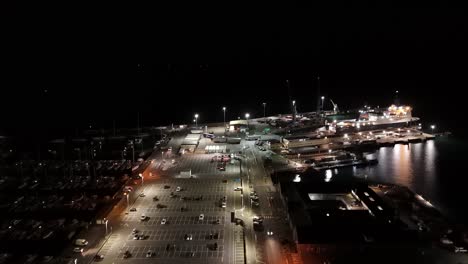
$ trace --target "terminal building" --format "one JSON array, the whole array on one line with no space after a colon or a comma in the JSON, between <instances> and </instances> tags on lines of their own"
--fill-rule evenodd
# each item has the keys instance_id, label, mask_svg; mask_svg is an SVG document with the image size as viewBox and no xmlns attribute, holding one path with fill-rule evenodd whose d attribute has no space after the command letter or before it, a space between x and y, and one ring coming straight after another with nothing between
<instances>
[{"instance_id":1,"label":"terminal building","mask_svg":"<svg viewBox=\"0 0 468 264\"><path fill-rule=\"evenodd\" d=\"M403 223L399 219L394 209L389 206L370 188L364 183L309 182L304 182L280 181L281 199L288 210L288 221L291 228L298 253L302 259L303 263L326 263L326 261L335 261L355 258L359 259L361 254L373 255L387 252L402 252L408 250L414 250L417 236L414 232L406 230Z\"/></svg>"}]
</instances>

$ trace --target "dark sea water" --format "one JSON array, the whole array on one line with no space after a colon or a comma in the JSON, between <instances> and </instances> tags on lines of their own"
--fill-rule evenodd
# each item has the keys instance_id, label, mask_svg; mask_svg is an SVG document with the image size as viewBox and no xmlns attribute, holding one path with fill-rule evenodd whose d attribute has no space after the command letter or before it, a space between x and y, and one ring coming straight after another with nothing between
<instances>
[{"instance_id":1,"label":"dark sea water","mask_svg":"<svg viewBox=\"0 0 468 264\"><path fill-rule=\"evenodd\" d=\"M441 137L426 142L406 145L396 145L392 147L384 147L379 149L374 153L370 153L367 157L378 158L378 165L359 168L353 167L323 171L324 179L340 181L354 177L372 182L390 183L405 186L427 199L452 220L459 223L468 223L468 175L467 171L468 161L467 149L468 141L464 139L449 136Z\"/></svg>"}]
</instances>

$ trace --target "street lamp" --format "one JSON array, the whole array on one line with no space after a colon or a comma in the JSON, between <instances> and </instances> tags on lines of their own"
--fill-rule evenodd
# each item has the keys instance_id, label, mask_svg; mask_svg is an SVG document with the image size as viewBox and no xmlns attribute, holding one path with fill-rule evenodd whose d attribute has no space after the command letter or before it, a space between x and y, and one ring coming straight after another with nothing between
<instances>
[{"instance_id":1,"label":"street lamp","mask_svg":"<svg viewBox=\"0 0 468 264\"><path fill-rule=\"evenodd\" d=\"M322 101L321 106L322 111L323 111L324 105L324 101L325 97L323 95L321 98L321 103Z\"/></svg>"},{"instance_id":2,"label":"street lamp","mask_svg":"<svg viewBox=\"0 0 468 264\"><path fill-rule=\"evenodd\" d=\"M251 114L247 113L246 112L245 117L247 121L247 129L249 127L249 123L248 122L250 115Z\"/></svg>"},{"instance_id":3,"label":"street lamp","mask_svg":"<svg viewBox=\"0 0 468 264\"><path fill-rule=\"evenodd\" d=\"M435 125L431 125L432 133L434 131L435 127Z\"/></svg>"},{"instance_id":4,"label":"street lamp","mask_svg":"<svg viewBox=\"0 0 468 264\"><path fill-rule=\"evenodd\" d=\"M226 114L226 107L224 107L222 108L223 112L223 116L224 128L226 128L226 122L225 118Z\"/></svg>"},{"instance_id":5,"label":"street lamp","mask_svg":"<svg viewBox=\"0 0 468 264\"><path fill-rule=\"evenodd\" d=\"M263 105L264 111L264 121L266 121L266 104L264 101Z\"/></svg>"},{"instance_id":6,"label":"street lamp","mask_svg":"<svg viewBox=\"0 0 468 264\"><path fill-rule=\"evenodd\" d=\"M241 204L242 202L241 207L243 210L244 207L244 203L242 191L240 195L241 197ZM242 215L243 215L243 211L242 211Z\"/></svg>"},{"instance_id":7,"label":"street lamp","mask_svg":"<svg viewBox=\"0 0 468 264\"><path fill-rule=\"evenodd\" d=\"M124 193L125 197L126 195L127 205L127 209L129 206L129 193Z\"/></svg>"},{"instance_id":8,"label":"street lamp","mask_svg":"<svg viewBox=\"0 0 468 264\"><path fill-rule=\"evenodd\" d=\"M142 181L142 186L144 183L144 178L142 173L139 173L139 175Z\"/></svg>"},{"instance_id":9,"label":"street lamp","mask_svg":"<svg viewBox=\"0 0 468 264\"><path fill-rule=\"evenodd\" d=\"M164 159L164 152L163 151L161 152L162 156L161 157L163 161Z\"/></svg>"},{"instance_id":10,"label":"street lamp","mask_svg":"<svg viewBox=\"0 0 468 264\"><path fill-rule=\"evenodd\" d=\"M108 219L104 218L104 220L106 231L106 236L108 233Z\"/></svg>"},{"instance_id":11,"label":"street lamp","mask_svg":"<svg viewBox=\"0 0 468 264\"><path fill-rule=\"evenodd\" d=\"M194 117L195 117L196 127L198 127L198 123L197 123L199 115L197 114L195 114Z\"/></svg>"}]
</instances>

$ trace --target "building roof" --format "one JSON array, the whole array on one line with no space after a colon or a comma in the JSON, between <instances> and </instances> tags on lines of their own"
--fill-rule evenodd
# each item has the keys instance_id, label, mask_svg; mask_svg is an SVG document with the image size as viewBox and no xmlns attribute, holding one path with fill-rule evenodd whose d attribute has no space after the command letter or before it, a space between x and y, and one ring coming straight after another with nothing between
<instances>
[{"instance_id":1,"label":"building roof","mask_svg":"<svg viewBox=\"0 0 468 264\"><path fill-rule=\"evenodd\" d=\"M247 120L233 120L229 122L229 125L232 126L239 125L243 125L247 126L248 124Z\"/></svg>"},{"instance_id":2,"label":"building roof","mask_svg":"<svg viewBox=\"0 0 468 264\"><path fill-rule=\"evenodd\" d=\"M291 182L287 183L281 182L281 194L287 199L288 209L291 221L296 230L298 244L364 243L368 241L381 242L397 241L402 238L407 239L407 235L399 225L399 221L394 219L394 211L383 202L366 184L357 182L349 183L325 182ZM378 205L383 210L377 209ZM372 196L373 201L369 200Z\"/></svg>"}]
</instances>

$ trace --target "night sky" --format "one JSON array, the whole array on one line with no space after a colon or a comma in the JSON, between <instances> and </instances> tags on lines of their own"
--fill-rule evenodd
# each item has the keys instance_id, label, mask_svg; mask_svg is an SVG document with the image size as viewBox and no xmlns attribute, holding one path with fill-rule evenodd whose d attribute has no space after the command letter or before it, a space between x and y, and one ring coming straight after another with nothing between
<instances>
[{"instance_id":1,"label":"night sky","mask_svg":"<svg viewBox=\"0 0 468 264\"><path fill-rule=\"evenodd\" d=\"M195 112L200 113L200 121L222 121L222 106L228 106L227 116L235 118L246 111L257 117L263 114L262 102L267 102L267 113L287 112L289 97L297 100L299 112L315 110L317 78L320 74L322 95L333 99L341 108L358 107L365 104L386 105L392 103L395 90L399 90L401 102L414 105L416 115L454 130L462 128L458 119L463 116L463 91L467 85L467 22L464 10L435 5L427 8L391 8L391 2L383 2L372 7L334 8L321 9L314 6L298 6L283 10L280 5L276 11L266 11L261 15L256 11L204 14L170 16L161 9L154 13L154 19L136 20L121 16L124 20L115 23L102 17L96 20L80 16L69 18L64 14L57 18L46 16L42 19L24 19L24 15L6 17L2 66L2 134L28 134L32 132L45 135L70 133L77 128L84 128L91 124L95 127L111 127L113 118L117 120L117 126L136 126L136 114L141 111L144 125L156 125L173 123L190 123ZM286 89L285 79L290 79L291 90Z\"/></svg>"}]
</instances>

